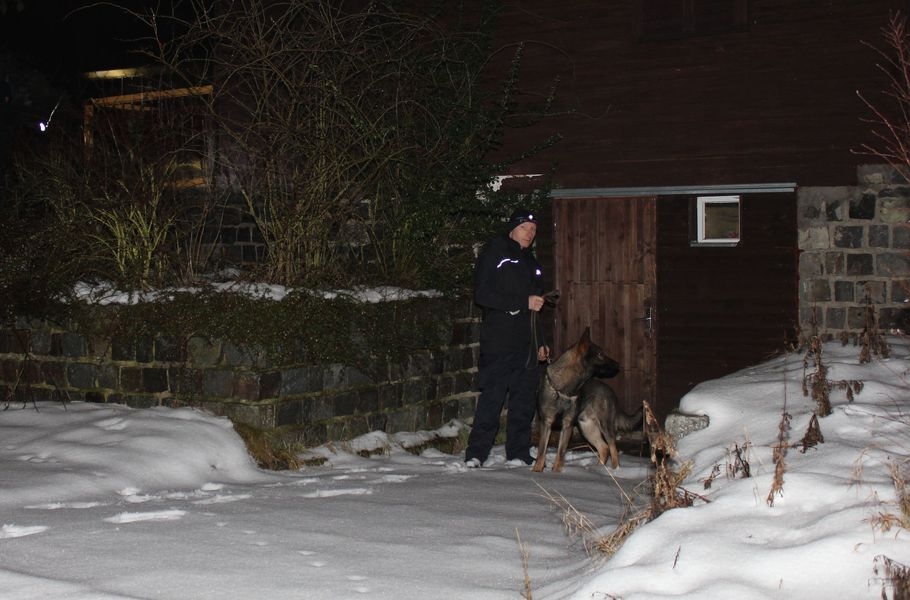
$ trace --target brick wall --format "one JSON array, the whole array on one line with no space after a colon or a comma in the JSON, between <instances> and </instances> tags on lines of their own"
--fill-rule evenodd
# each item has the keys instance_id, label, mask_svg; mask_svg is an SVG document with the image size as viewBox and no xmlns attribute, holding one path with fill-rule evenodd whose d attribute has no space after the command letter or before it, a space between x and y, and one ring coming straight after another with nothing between
<instances>
[{"instance_id":1,"label":"brick wall","mask_svg":"<svg viewBox=\"0 0 910 600\"><path fill-rule=\"evenodd\" d=\"M798 188L798 216L800 259L800 326L804 332L811 332L813 319L820 333L836 337L843 333L860 333L865 326L870 309L880 328L903 327L906 305L910 292L910 186L887 166L869 165L858 168L856 186Z\"/></svg>"},{"instance_id":2,"label":"brick wall","mask_svg":"<svg viewBox=\"0 0 910 600\"><path fill-rule=\"evenodd\" d=\"M390 433L436 428L453 419L470 420L476 400L474 384L478 354L479 318L472 303L465 301L464 316L451 322L452 336L448 346L414 351L401 363L385 363L364 368L339 364L311 365L268 365L262 355L224 341L193 337L182 347L166 338L91 338L46 322L18 319L14 326L0 329L0 408L8 402L55 401L115 402L135 407L168 406L196 406L256 427L277 430L285 437L309 445L349 439L370 431L381 430Z\"/></svg>"}]
</instances>

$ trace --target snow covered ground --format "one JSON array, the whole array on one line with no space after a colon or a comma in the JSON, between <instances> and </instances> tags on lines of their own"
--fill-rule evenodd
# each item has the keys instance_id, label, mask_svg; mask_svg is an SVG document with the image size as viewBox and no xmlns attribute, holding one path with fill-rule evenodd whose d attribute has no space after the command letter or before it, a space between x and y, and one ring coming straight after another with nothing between
<instances>
[{"instance_id":1,"label":"snow covered ground","mask_svg":"<svg viewBox=\"0 0 910 600\"><path fill-rule=\"evenodd\" d=\"M404 451L416 434L370 434L353 442L314 449L328 458L327 465L277 473L257 470L228 421L188 409L130 409L116 405L67 404L12 405L0 415L0 597L16 599L197 599L208 598L331 599L522 598L526 571L534 598L611 599L702 598L881 598L883 557L910 565L909 533L897 525L885 532L881 524L900 516L891 470L906 473L910 446L910 391L906 342L891 338L892 357L860 366L856 347L827 344L823 350L829 381L861 380L865 389L849 404L840 390L831 391L834 414L819 421L824 442L803 452L799 447L788 449L782 492L768 505L775 467L772 457L783 410L791 414L790 444L801 442L816 404L802 395L803 354L789 355L698 386L682 400L683 411L710 415L711 426L680 441L680 461L693 461L685 487L710 501L670 511L639 529L609 562L586 554L582 540L565 533L561 513L546 496L559 494L604 533L610 532L627 509L625 494L643 503L633 490L647 475L647 461L626 455L616 473L599 466L588 451L573 451L562 475L506 466L501 446L490 469L465 470L461 458L430 450L417 457ZM363 459L356 451L386 445L386 454ZM738 447L752 475L745 479L734 457Z\"/></svg>"}]
</instances>

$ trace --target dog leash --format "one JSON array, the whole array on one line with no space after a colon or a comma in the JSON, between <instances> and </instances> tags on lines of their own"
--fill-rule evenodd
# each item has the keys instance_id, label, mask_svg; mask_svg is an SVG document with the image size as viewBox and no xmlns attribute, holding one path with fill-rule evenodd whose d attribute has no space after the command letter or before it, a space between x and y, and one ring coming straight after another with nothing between
<instances>
[{"instance_id":1,"label":"dog leash","mask_svg":"<svg viewBox=\"0 0 910 600\"><path fill-rule=\"evenodd\" d=\"M529 368L537 358L538 350L541 345L538 338L538 315L539 311L531 311L530 323L532 334L533 343L530 348L525 367ZM542 295L545 306L556 307L560 296L559 290L552 290ZM548 353L546 361L550 365L551 359Z\"/></svg>"}]
</instances>

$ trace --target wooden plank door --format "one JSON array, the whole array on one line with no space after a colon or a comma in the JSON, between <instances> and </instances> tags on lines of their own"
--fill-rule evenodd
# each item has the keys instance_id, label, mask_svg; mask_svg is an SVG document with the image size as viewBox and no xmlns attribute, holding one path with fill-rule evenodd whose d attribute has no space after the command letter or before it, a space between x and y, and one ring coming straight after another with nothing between
<instances>
[{"instance_id":1,"label":"wooden plank door","mask_svg":"<svg viewBox=\"0 0 910 600\"><path fill-rule=\"evenodd\" d=\"M605 352L620 363L622 371L616 378L609 381L627 412L638 410L643 399L654 403L657 327L656 316L656 198L556 198L553 203L555 282L562 295L556 311L555 350L560 353L576 341L586 327L590 326L592 339L604 348Z\"/></svg>"}]
</instances>

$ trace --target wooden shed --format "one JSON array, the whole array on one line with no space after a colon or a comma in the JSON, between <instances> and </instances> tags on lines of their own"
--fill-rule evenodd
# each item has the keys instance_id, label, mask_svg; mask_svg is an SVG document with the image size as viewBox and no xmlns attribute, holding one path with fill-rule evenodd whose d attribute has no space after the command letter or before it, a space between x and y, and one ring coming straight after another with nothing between
<instances>
[{"instance_id":1,"label":"wooden shed","mask_svg":"<svg viewBox=\"0 0 910 600\"><path fill-rule=\"evenodd\" d=\"M512 175L554 172L550 218L539 234L539 254L562 297L552 323L556 351L564 350L589 325L595 338L624 368L613 384L629 410L647 400L665 416L695 384L759 362L795 343L799 334L799 249L797 237L797 192L802 187L855 185L857 166L871 160L852 151L873 139L864 117L869 114L856 92L874 95L886 86L876 61L890 13L906 3L886 0L806 2L770 0L608 0L561 3L534 0L506 3L498 36L503 64L522 47L521 99L534 102L559 78L554 116L535 126L511 132L505 150L526 147L552 134L562 137L557 144L513 167Z\"/></svg>"}]
</instances>

